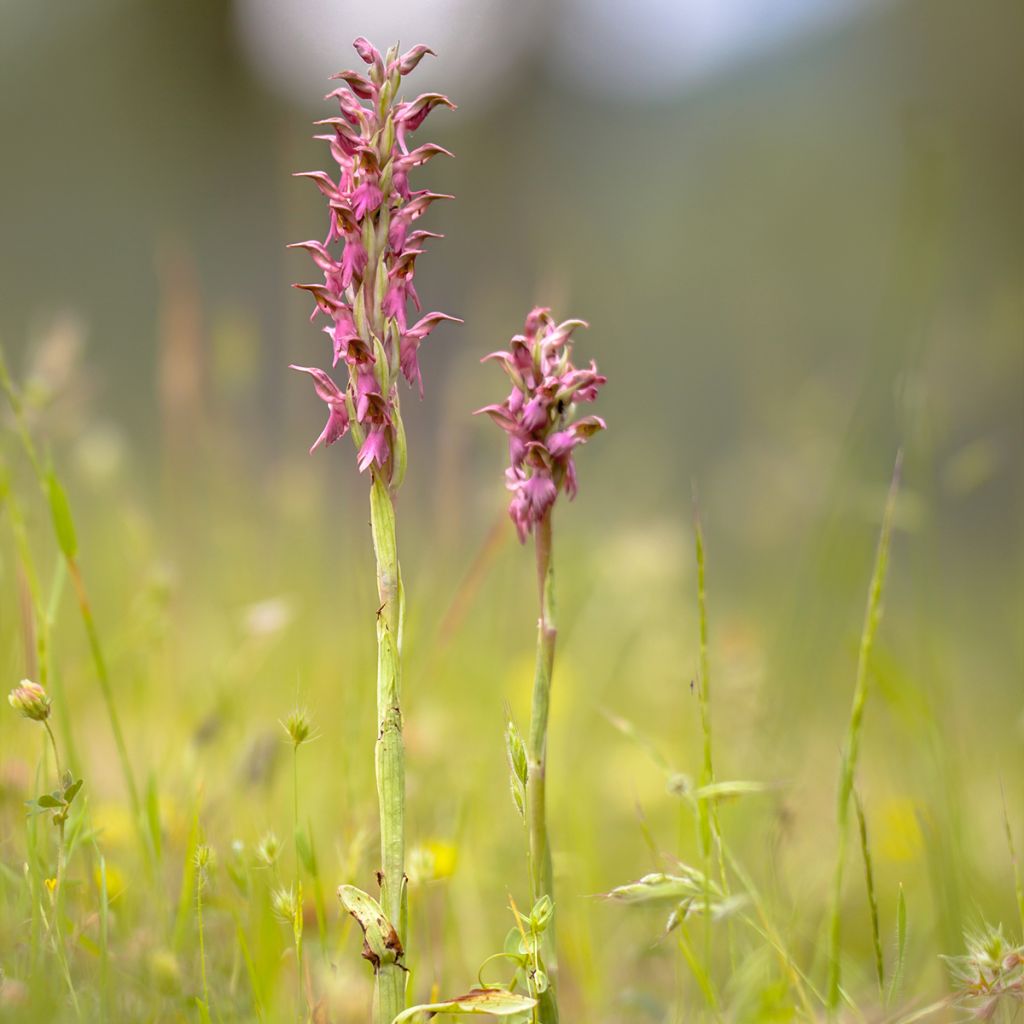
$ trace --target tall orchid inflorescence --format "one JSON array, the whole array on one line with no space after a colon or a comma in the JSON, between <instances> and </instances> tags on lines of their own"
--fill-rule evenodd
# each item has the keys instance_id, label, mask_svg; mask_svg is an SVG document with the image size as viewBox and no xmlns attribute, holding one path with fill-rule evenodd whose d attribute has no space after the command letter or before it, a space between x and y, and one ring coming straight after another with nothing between
<instances>
[{"instance_id":1,"label":"tall orchid inflorescence","mask_svg":"<svg viewBox=\"0 0 1024 1024\"><path fill-rule=\"evenodd\" d=\"M506 472L506 486L513 494L508 510L522 542L553 506L559 492L564 490L571 500L577 489L573 450L606 425L600 417L591 415L573 421L577 403L594 401L606 378L598 373L593 361L588 368L578 369L571 362L572 332L587 324L577 319L556 324L548 309L537 307L526 318L524 333L513 337L507 350L493 352L483 359L499 361L514 385L504 402L477 411L488 414L508 434L510 465Z\"/></svg>"},{"instance_id":2,"label":"tall orchid inflorescence","mask_svg":"<svg viewBox=\"0 0 1024 1024\"><path fill-rule=\"evenodd\" d=\"M380 901L348 884L338 890L343 905L365 931L364 955L375 969L375 1024L390 1024L406 1007L407 905L405 865L405 770L401 700L401 660L404 596L396 544L394 497L405 471L406 449L399 404L399 376L423 389L417 352L422 341L439 322L456 318L435 311L409 324L408 304L421 308L414 284L415 264L426 238L442 236L413 227L435 199L452 197L410 189L409 171L447 150L432 143L410 150L407 139L437 105L453 106L445 96L429 92L407 102L398 97L401 82L431 50L419 44L400 56L395 46L384 57L366 40L358 37L353 46L369 68L366 74L346 70L333 77L345 84L327 96L338 101L339 115L319 122L332 130L319 138L328 141L339 172L336 179L322 171L306 172L329 202L329 225L325 240L299 242L323 272L323 282L295 286L310 292L316 301L313 318L323 311L331 321L325 329L332 341L333 365L344 362L349 377L343 390L323 368L294 366L312 377L317 394L328 406L328 421L313 446L330 445L350 431L357 445L359 471L370 471L371 530L377 565L377 712L375 758L380 822Z\"/></svg>"},{"instance_id":3,"label":"tall orchid inflorescence","mask_svg":"<svg viewBox=\"0 0 1024 1024\"><path fill-rule=\"evenodd\" d=\"M508 435L510 465L506 470L506 485L513 495L508 509L521 541L534 534L540 610L538 622L537 652L528 740L525 745L510 722L507 738L516 804L526 819L529 838L529 870L534 908L530 920L543 917L538 954L528 974L529 994L537 999L540 1024L558 1024L552 864L545 806L546 744L556 637L552 551L552 509L561 490L573 498L577 490L574 449L606 425L599 416L576 418L577 404L593 402L605 380L593 364L581 370L571 363L572 332L586 323L575 319L556 324L547 308L536 308L528 315L523 334L513 337L508 349L492 353L484 359L499 361L514 385L504 402L477 410L488 414Z\"/></svg>"},{"instance_id":4,"label":"tall orchid inflorescence","mask_svg":"<svg viewBox=\"0 0 1024 1024\"><path fill-rule=\"evenodd\" d=\"M346 83L326 96L338 102L339 115L316 123L331 128L331 133L315 137L327 141L340 173L336 179L322 170L297 174L312 180L329 202L329 224L325 241L309 240L291 246L306 250L323 273L323 282L295 285L311 293L316 303L312 318L323 312L332 322L323 328L332 340L332 367L343 361L348 371L348 385L342 390L327 372L317 367L292 366L312 377L317 395L328 405L328 421L312 448L332 444L352 429L358 448L359 470L372 469L396 487L404 471L405 447L397 387L400 374L423 392L417 349L439 322L456 318L434 311L409 324L408 303L421 310L414 282L415 266L427 239L443 236L412 227L436 199L453 197L410 187L409 172L439 154L452 156L444 147L429 143L410 150L407 139L439 104L455 109L448 97L428 92L408 102L397 98L402 79L432 50L420 44L399 56L395 47L383 56L362 36L353 45L369 68L366 75L348 69L331 77ZM331 248L342 242L340 254Z\"/></svg>"}]
</instances>

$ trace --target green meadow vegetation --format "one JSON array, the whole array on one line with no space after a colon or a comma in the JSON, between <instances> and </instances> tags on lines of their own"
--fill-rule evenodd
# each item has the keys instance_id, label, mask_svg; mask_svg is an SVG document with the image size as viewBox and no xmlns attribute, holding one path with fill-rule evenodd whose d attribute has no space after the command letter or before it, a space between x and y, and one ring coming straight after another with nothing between
<instances>
[{"instance_id":1,"label":"green meadow vegetation","mask_svg":"<svg viewBox=\"0 0 1024 1024\"><path fill-rule=\"evenodd\" d=\"M375 789L364 724L372 719L372 566L357 537L343 539L340 573L295 525L296 510L266 509L272 524L241 520L197 561L162 562L155 520L128 494L114 495L118 517L73 508L58 469L63 453L42 441L51 408L3 372L11 411L4 463L7 664L44 683L50 702L43 725L9 711L4 724L3 1019L18 1020L365 1020L373 987L353 920L338 909L336 886L368 882L375 869ZM1014 1018L1021 994L1020 776L999 770L1013 747L987 746L988 788L963 785L978 770L976 742L945 734L952 722L899 662L888 591L901 569L899 472L880 505L876 557L861 557L866 611L826 674L830 687L844 685L847 710L834 725L812 706L789 712L785 731L816 730L821 738L764 753L729 708L758 654L717 626L714 566L698 519L681 515L677 536L617 531L599 556L571 537L562 556L564 648L553 715L550 813L557 896L562 1013L572 1019L621 1020L983 1017ZM460 574L421 553L413 577L422 596L409 607L409 926L419 957L407 980L418 1002L516 978L507 925L530 930L530 888L514 791L510 798L503 721L528 714L529 628L507 628L527 602L531 582L511 529L498 520ZM247 500L226 490L215 499L240 512Z\"/></svg>"},{"instance_id":2,"label":"green meadow vegetation","mask_svg":"<svg viewBox=\"0 0 1024 1024\"><path fill-rule=\"evenodd\" d=\"M1010 274L990 277L990 333L966 355L955 337L964 306L940 307L947 237L941 162L924 144L905 169L907 195L887 250L893 264L858 358L803 368L800 355L755 345L693 356L690 339L614 333L666 306L672 282L628 268L614 302L595 283L574 289L557 264L573 267L598 226L573 217L605 193L596 172L552 214L552 251L536 257L537 297L572 309L534 309L495 256L495 279L466 298L442 283L443 258L408 230L430 203L417 200L419 162L404 143L441 96L398 87L425 55L356 42L360 72L343 82L368 106L354 119L319 122L341 174L286 183L322 195L287 216L314 269L294 272L331 340L291 328L270 370L260 364L261 327L197 286L200 268L187 243L159 249L159 333L153 381L93 358L87 324L55 312L0 348L0 658L10 704L0 709L0 1022L401 1022L490 1015L516 1024L1024 1020L1024 690L1019 506L1023 311ZM456 163L433 162L424 180L475 210L504 201L472 181L492 172L486 144L469 138ZM466 324L405 320L418 257L426 311L438 292ZM473 214L440 202L423 222L454 249ZM627 245L662 244L636 197L625 196ZM134 437L102 396L126 391L148 422ZM679 403L708 431L678 441L667 424ZM527 139L533 129L513 117L503 130Z\"/></svg>"}]
</instances>

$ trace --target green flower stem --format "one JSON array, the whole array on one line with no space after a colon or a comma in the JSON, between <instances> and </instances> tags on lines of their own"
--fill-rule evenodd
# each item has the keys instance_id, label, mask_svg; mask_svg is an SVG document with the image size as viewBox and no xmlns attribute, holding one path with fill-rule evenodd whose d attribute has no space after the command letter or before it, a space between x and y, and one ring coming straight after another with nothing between
<instances>
[{"instance_id":1,"label":"green flower stem","mask_svg":"<svg viewBox=\"0 0 1024 1024\"><path fill-rule=\"evenodd\" d=\"M62 682L59 674L54 671L52 657L52 636L58 608L67 574L66 564L63 558L55 563L48 602L44 604L42 587L29 541L25 519L13 490L3 486L4 479L0 476L0 499L6 508L31 605L35 638L35 663L26 655L27 674L53 693L58 705L66 706ZM72 769L77 761L71 726L72 715L64 714L59 717L62 738ZM0 474L5 471L0 466Z\"/></svg>"},{"instance_id":2,"label":"green flower stem","mask_svg":"<svg viewBox=\"0 0 1024 1024\"><path fill-rule=\"evenodd\" d=\"M371 490L371 526L377 565L379 606L376 623L378 647L377 681L378 729L375 760L380 819L381 865L381 904L386 916L398 931L402 942L406 941L405 823L405 773L402 728L400 659L404 610L404 596L397 554L394 505L388 485L375 473ZM397 963L381 963L376 976L375 1024L390 1024L405 1007L405 969Z\"/></svg>"},{"instance_id":3,"label":"green flower stem","mask_svg":"<svg viewBox=\"0 0 1024 1024\"><path fill-rule=\"evenodd\" d=\"M293 924L293 932L295 943L297 971L297 1015L300 1022L306 1019L307 1015L304 1003L304 980L302 934L301 927L303 910L302 905L301 860L299 852L299 794L298 771L298 743L293 742L292 749L293 815L293 841L295 856L295 864L296 890L298 894L297 916Z\"/></svg>"},{"instance_id":4,"label":"green flower stem","mask_svg":"<svg viewBox=\"0 0 1024 1024\"><path fill-rule=\"evenodd\" d=\"M99 636L77 560L60 535L60 528L54 523L58 543L74 585L94 664L118 753L122 773L129 797L136 826L147 860L151 862L155 854L146 832L138 790L118 716L111 682ZM14 415L15 427L23 448L32 466L43 493L52 504L51 477L42 463L28 427L22 398L9 372L2 348L0 348L0 387L4 392Z\"/></svg>"},{"instance_id":5,"label":"green flower stem","mask_svg":"<svg viewBox=\"0 0 1024 1024\"><path fill-rule=\"evenodd\" d=\"M534 903L546 894L554 903L552 861L547 825L545 780L546 772L546 748L553 666L557 633L555 618L551 511L535 527L536 568L540 603L536 662L528 750L527 812L529 835L531 886ZM539 1013L542 1024L557 1024L558 1014L555 986L557 969L554 921L553 917L544 934L544 961L550 986L539 998Z\"/></svg>"},{"instance_id":6,"label":"green flower stem","mask_svg":"<svg viewBox=\"0 0 1024 1024\"><path fill-rule=\"evenodd\" d=\"M52 928L55 951L71 997L76 1017L82 1019L81 1009L71 975L62 923L63 888L66 866L65 818L63 814L57 818L58 841L57 866L53 889L51 893L51 907L53 918ZM59 788L63 788L63 774L57 742L49 721L45 720L43 724L53 752Z\"/></svg>"},{"instance_id":7,"label":"green flower stem","mask_svg":"<svg viewBox=\"0 0 1024 1024\"><path fill-rule=\"evenodd\" d=\"M204 869L200 866L196 875L196 906L202 997L200 1014L202 1020L209 1021L210 1001L207 970L203 908Z\"/></svg>"},{"instance_id":8,"label":"green flower stem","mask_svg":"<svg viewBox=\"0 0 1024 1024\"><path fill-rule=\"evenodd\" d=\"M53 888L53 911L57 929L59 934L60 922L60 905L62 901L63 889L63 877L65 877L65 827L66 819L62 816L57 819L57 870ZM48 720L43 722L43 726L50 741L50 747L53 752L53 764L56 769L57 777L57 786L63 790L63 771L60 766L60 754L57 748L57 740Z\"/></svg>"}]
</instances>

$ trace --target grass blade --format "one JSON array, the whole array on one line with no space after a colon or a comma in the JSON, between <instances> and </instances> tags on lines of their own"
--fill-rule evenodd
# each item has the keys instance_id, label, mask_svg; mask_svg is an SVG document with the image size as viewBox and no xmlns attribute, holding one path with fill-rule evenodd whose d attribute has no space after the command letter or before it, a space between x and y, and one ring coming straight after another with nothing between
<instances>
[{"instance_id":1,"label":"grass blade","mask_svg":"<svg viewBox=\"0 0 1024 1024\"><path fill-rule=\"evenodd\" d=\"M868 669L881 614L895 506L901 474L902 456L902 451L897 456L884 511L859 648L857 673L848 729L846 748L841 764L837 805L837 821L838 841L828 933L828 966L827 1003L830 1013L834 1013L840 1002L841 976L840 959L841 923L840 906L847 848L847 828L850 802L858 758L868 686Z\"/></svg>"},{"instance_id":2,"label":"grass blade","mask_svg":"<svg viewBox=\"0 0 1024 1024\"><path fill-rule=\"evenodd\" d=\"M858 823L858 831L862 856L865 872L866 889L869 903L876 972L880 996L884 999L885 993L885 979L884 960L880 935L878 903L874 883L873 867L868 839L866 820L860 794L854 789L854 802Z\"/></svg>"},{"instance_id":3,"label":"grass blade","mask_svg":"<svg viewBox=\"0 0 1024 1024\"><path fill-rule=\"evenodd\" d=\"M1014 879L1015 889L1022 940L1024 940L1024 886L1022 882L1018 858L1015 846L1006 803L1005 792L1001 785L1001 794L1003 810L1003 819Z\"/></svg>"},{"instance_id":4,"label":"grass blade","mask_svg":"<svg viewBox=\"0 0 1024 1024\"><path fill-rule=\"evenodd\" d=\"M904 971L907 936L907 914L904 890L900 883L897 901L896 960L887 995L886 1003L890 1004L896 999L901 991Z\"/></svg>"}]
</instances>

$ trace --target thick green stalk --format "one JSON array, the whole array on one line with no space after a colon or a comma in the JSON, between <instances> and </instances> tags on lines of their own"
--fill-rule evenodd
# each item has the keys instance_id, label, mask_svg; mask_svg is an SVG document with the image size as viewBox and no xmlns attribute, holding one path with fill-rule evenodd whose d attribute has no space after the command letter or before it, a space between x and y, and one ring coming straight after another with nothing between
<instances>
[{"instance_id":1,"label":"thick green stalk","mask_svg":"<svg viewBox=\"0 0 1024 1024\"><path fill-rule=\"evenodd\" d=\"M406 938L406 896L404 862L405 769L402 730L400 658L404 609L404 597L397 554L394 506L387 484L375 473L371 491L371 525L377 565L378 592L380 604L377 614L378 663L377 680L378 728L375 757L380 819L381 869L381 904L386 916L398 931L402 943ZM375 1024L389 1024L405 1007L405 968L396 963L381 963L376 974Z\"/></svg>"},{"instance_id":2,"label":"thick green stalk","mask_svg":"<svg viewBox=\"0 0 1024 1024\"><path fill-rule=\"evenodd\" d=\"M536 566L540 606L535 673L529 736L527 798L532 898L535 902L546 894L554 904L552 861L547 825L545 781L546 771L546 746L554 656L557 634L555 619L551 515L550 510L537 525L535 531ZM539 1007L541 1024L558 1024L557 996L555 992L557 968L554 920L553 916L544 934L544 961L550 987L540 996Z\"/></svg>"}]
</instances>

